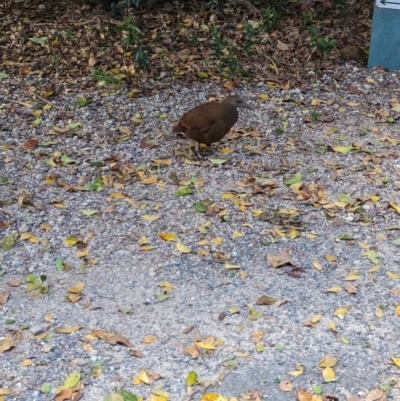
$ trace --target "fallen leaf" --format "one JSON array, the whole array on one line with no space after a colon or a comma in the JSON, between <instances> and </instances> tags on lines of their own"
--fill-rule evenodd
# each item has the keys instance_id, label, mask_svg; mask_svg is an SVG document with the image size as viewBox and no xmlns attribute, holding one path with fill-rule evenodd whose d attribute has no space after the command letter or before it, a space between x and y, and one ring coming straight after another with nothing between
<instances>
[{"instance_id":1,"label":"fallen leaf","mask_svg":"<svg viewBox=\"0 0 400 401\"><path fill-rule=\"evenodd\" d=\"M269 253L266 256L267 261L272 267L276 268L289 263L295 266L295 261L294 263L293 259L288 256L282 255L276 255Z\"/></svg>"}]
</instances>

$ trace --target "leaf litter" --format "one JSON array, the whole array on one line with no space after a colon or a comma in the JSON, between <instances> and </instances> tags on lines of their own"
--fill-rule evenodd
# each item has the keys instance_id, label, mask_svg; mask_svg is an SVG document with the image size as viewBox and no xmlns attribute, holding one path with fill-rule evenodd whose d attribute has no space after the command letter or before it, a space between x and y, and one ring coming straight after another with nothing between
<instances>
[{"instance_id":1,"label":"leaf litter","mask_svg":"<svg viewBox=\"0 0 400 401\"><path fill-rule=\"evenodd\" d=\"M171 394L183 400L189 385L203 400L261 400L262 392L282 401L294 387L298 400L332 400L344 394L330 383L349 386L346 377L352 377L358 394L365 401L399 396L397 379L386 380L381 371L388 377L398 377L398 352L394 339L400 314L395 285L399 277L397 249L399 202L398 139L394 123L398 118L398 74L335 65L329 57L321 74L304 74L296 89L283 83L272 86L259 70L255 87L235 87L257 107L253 115L245 114L219 147L223 157L195 160L179 138L167 138L167 122L198 102L222 98L221 93L235 83L226 78L220 86L207 83L189 88L190 76L220 78L216 63L206 71L199 71L199 60L170 68L189 78L183 85L173 84L167 92L152 88L148 98L122 90L85 84L77 99L68 87L53 95L52 104L74 111L64 117L59 109L28 95L38 89L31 73L31 60L49 52L49 41L38 24L23 62L14 79L27 85L27 92L19 91L19 102L35 101L29 116L23 114L23 104L0 105L13 134L2 132L1 206L7 216L1 226L1 301L6 323L0 337L0 349L8 379L1 394L12 400L38 390L57 399L78 399L83 391L88 399L132 399L167 400ZM44 379L19 389L9 372L35 372L35 359L43 366L51 366ZM268 43L289 60L290 43L277 30ZM201 32L204 15L188 20L185 15L179 32L186 34L191 26ZM83 69L76 57L68 73L58 66L62 83ZM95 381L83 384L80 374L91 375L90 363L100 364ZM273 366L258 381L256 359ZM319 358L329 354L337 362L310 363L316 352ZM51 359L49 348L69 357L68 363L60 358ZM26 282L26 286L11 286L10 277ZM100 64L111 59L104 53L95 56ZM17 67L12 61L0 67L9 72ZM141 367L133 362L126 355L140 357ZM114 361L121 366L121 371L109 369ZM222 387L217 391L218 375L223 374ZM310 381L321 385L302 390ZM1 79L2 95L9 95ZM24 191L14 185L18 178ZM162 13L156 18L173 18ZM101 113L106 109L112 120ZM288 65L287 76L294 77ZM378 366L365 372L365 366ZM61 36L68 37L68 27Z\"/></svg>"}]
</instances>

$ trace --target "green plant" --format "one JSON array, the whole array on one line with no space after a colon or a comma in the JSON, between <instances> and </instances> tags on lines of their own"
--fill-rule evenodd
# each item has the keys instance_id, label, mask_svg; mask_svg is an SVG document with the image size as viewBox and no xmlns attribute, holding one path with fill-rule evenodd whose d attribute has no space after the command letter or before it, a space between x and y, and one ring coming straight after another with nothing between
<instances>
[{"instance_id":1,"label":"green plant","mask_svg":"<svg viewBox=\"0 0 400 401\"><path fill-rule=\"evenodd\" d=\"M300 25L303 29L307 26L310 25L313 20L313 14L311 10L310 11L306 11L302 10L300 16Z\"/></svg>"},{"instance_id":2,"label":"green plant","mask_svg":"<svg viewBox=\"0 0 400 401\"><path fill-rule=\"evenodd\" d=\"M315 111L312 111L310 115L310 119L312 122L319 121L321 118L321 114Z\"/></svg>"},{"instance_id":3,"label":"green plant","mask_svg":"<svg viewBox=\"0 0 400 401\"><path fill-rule=\"evenodd\" d=\"M52 54L49 58L49 64L51 67L55 67L59 62L60 57L59 56L58 54Z\"/></svg>"},{"instance_id":4,"label":"green plant","mask_svg":"<svg viewBox=\"0 0 400 401\"><path fill-rule=\"evenodd\" d=\"M253 24L244 24L243 26L243 30L245 35L245 39L246 39L244 43L243 49L249 56L253 54L254 54L254 45L258 43L254 40L254 36L258 33L258 29L261 23L257 22Z\"/></svg>"},{"instance_id":5,"label":"green plant","mask_svg":"<svg viewBox=\"0 0 400 401\"><path fill-rule=\"evenodd\" d=\"M282 13L286 6L285 1L272 0L269 6L265 9L261 9L262 25L263 30L269 30L275 28L281 20Z\"/></svg>"},{"instance_id":6,"label":"green plant","mask_svg":"<svg viewBox=\"0 0 400 401\"><path fill-rule=\"evenodd\" d=\"M137 44L138 40L143 37L142 33L139 28L135 26L132 22L135 16L131 15L127 17L121 22L122 23L117 24L116 28L118 32L122 33L124 37L125 36L121 43L125 48L129 47L133 44Z\"/></svg>"},{"instance_id":7,"label":"green plant","mask_svg":"<svg viewBox=\"0 0 400 401\"><path fill-rule=\"evenodd\" d=\"M309 29L310 35L310 44L312 49L317 51L319 53L324 55L324 57L328 57L329 56L331 51L335 46L337 44L337 40L336 39L332 39L328 40L325 35L318 36L317 29L315 25L311 25Z\"/></svg>"},{"instance_id":8,"label":"green plant","mask_svg":"<svg viewBox=\"0 0 400 401\"><path fill-rule=\"evenodd\" d=\"M110 73L103 72L95 68L93 68L91 72L91 79L95 81L104 83L106 85L111 85L122 86L122 81L123 77L119 76L115 76L114 74Z\"/></svg>"}]
</instances>

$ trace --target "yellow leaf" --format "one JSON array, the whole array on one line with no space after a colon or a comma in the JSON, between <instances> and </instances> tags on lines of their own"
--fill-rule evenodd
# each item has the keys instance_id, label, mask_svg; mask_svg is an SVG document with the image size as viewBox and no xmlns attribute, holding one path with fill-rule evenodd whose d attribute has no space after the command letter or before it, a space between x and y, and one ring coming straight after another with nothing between
<instances>
[{"instance_id":1,"label":"yellow leaf","mask_svg":"<svg viewBox=\"0 0 400 401\"><path fill-rule=\"evenodd\" d=\"M66 378L62 386L58 387L57 391L56 392L57 394L64 389L70 389L74 387L78 384L79 381L81 376L80 372L76 371L74 371Z\"/></svg>"},{"instance_id":2,"label":"yellow leaf","mask_svg":"<svg viewBox=\"0 0 400 401\"><path fill-rule=\"evenodd\" d=\"M109 198L120 199L125 198L125 195L122 193L118 192L114 192L112 193L107 197Z\"/></svg>"},{"instance_id":3,"label":"yellow leaf","mask_svg":"<svg viewBox=\"0 0 400 401\"><path fill-rule=\"evenodd\" d=\"M32 237L33 234L29 233L30 232L26 232L21 234L19 239L22 240L26 240Z\"/></svg>"},{"instance_id":4,"label":"yellow leaf","mask_svg":"<svg viewBox=\"0 0 400 401\"><path fill-rule=\"evenodd\" d=\"M349 309L347 308L340 308L336 310L335 309L334 316L343 316L348 313Z\"/></svg>"},{"instance_id":5,"label":"yellow leaf","mask_svg":"<svg viewBox=\"0 0 400 401\"><path fill-rule=\"evenodd\" d=\"M159 238L160 238L167 241L174 241L176 239L176 235L172 233L160 233L158 234Z\"/></svg>"},{"instance_id":6,"label":"yellow leaf","mask_svg":"<svg viewBox=\"0 0 400 401\"><path fill-rule=\"evenodd\" d=\"M354 271L356 272L352 272L343 280L348 281L355 281L360 279L361 277L359 273L360 272Z\"/></svg>"},{"instance_id":7,"label":"yellow leaf","mask_svg":"<svg viewBox=\"0 0 400 401\"><path fill-rule=\"evenodd\" d=\"M226 193L222 195L222 199L226 200L231 199L235 197L235 195L231 193Z\"/></svg>"},{"instance_id":8,"label":"yellow leaf","mask_svg":"<svg viewBox=\"0 0 400 401\"><path fill-rule=\"evenodd\" d=\"M370 248L370 245L368 243L362 242L358 242L358 245L362 248L366 249Z\"/></svg>"},{"instance_id":9,"label":"yellow leaf","mask_svg":"<svg viewBox=\"0 0 400 401\"><path fill-rule=\"evenodd\" d=\"M383 310L379 307L378 306L375 310L375 315L378 317L376 318L381 318L383 315Z\"/></svg>"},{"instance_id":10,"label":"yellow leaf","mask_svg":"<svg viewBox=\"0 0 400 401\"><path fill-rule=\"evenodd\" d=\"M316 234L310 233L306 233L306 237L312 239L314 239L318 237L318 235Z\"/></svg>"},{"instance_id":11,"label":"yellow leaf","mask_svg":"<svg viewBox=\"0 0 400 401\"><path fill-rule=\"evenodd\" d=\"M317 106L320 105L323 101L319 99L314 98L311 102L312 107L313 106Z\"/></svg>"},{"instance_id":12,"label":"yellow leaf","mask_svg":"<svg viewBox=\"0 0 400 401\"><path fill-rule=\"evenodd\" d=\"M317 260L313 260L312 263L312 264L316 269L320 271L322 270L322 266Z\"/></svg>"},{"instance_id":13,"label":"yellow leaf","mask_svg":"<svg viewBox=\"0 0 400 401\"><path fill-rule=\"evenodd\" d=\"M66 208L65 204L58 202L54 203L53 202L53 206L57 208L62 209Z\"/></svg>"},{"instance_id":14,"label":"yellow leaf","mask_svg":"<svg viewBox=\"0 0 400 401\"><path fill-rule=\"evenodd\" d=\"M327 254L324 255L324 256L326 260L330 262L334 262L338 260L337 259L336 256Z\"/></svg>"},{"instance_id":15,"label":"yellow leaf","mask_svg":"<svg viewBox=\"0 0 400 401\"><path fill-rule=\"evenodd\" d=\"M218 151L224 154L229 154L233 152L233 149L232 149L228 147L225 147L223 148Z\"/></svg>"},{"instance_id":16,"label":"yellow leaf","mask_svg":"<svg viewBox=\"0 0 400 401\"><path fill-rule=\"evenodd\" d=\"M154 176L148 177L146 178L141 181L141 183L146 185L153 184L157 183L158 176L156 175L152 175Z\"/></svg>"},{"instance_id":17,"label":"yellow leaf","mask_svg":"<svg viewBox=\"0 0 400 401\"><path fill-rule=\"evenodd\" d=\"M128 127L122 126L120 126L119 129L120 132L126 135L131 135L132 132L131 131Z\"/></svg>"},{"instance_id":18,"label":"yellow leaf","mask_svg":"<svg viewBox=\"0 0 400 401\"><path fill-rule=\"evenodd\" d=\"M269 96L266 94L258 94L258 96L257 94L258 98L264 101L265 101L269 100Z\"/></svg>"},{"instance_id":19,"label":"yellow leaf","mask_svg":"<svg viewBox=\"0 0 400 401\"><path fill-rule=\"evenodd\" d=\"M176 245L177 250L181 252L182 253L189 253L191 252L191 248L190 248L186 246L182 243L181 242L177 242Z\"/></svg>"},{"instance_id":20,"label":"yellow leaf","mask_svg":"<svg viewBox=\"0 0 400 401\"><path fill-rule=\"evenodd\" d=\"M57 327L56 326L55 331L59 333L69 334L77 331L81 329L81 326L77 325L73 326L67 327Z\"/></svg>"},{"instance_id":21,"label":"yellow leaf","mask_svg":"<svg viewBox=\"0 0 400 401\"><path fill-rule=\"evenodd\" d=\"M328 292L336 293L342 291L342 288L338 286L333 286L335 287L329 287L331 288L327 289L327 293Z\"/></svg>"},{"instance_id":22,"label":"yellow leaf","mask_svg":"<svg viewBox=\"0 0 400 401\"><path fill-rule=\"evenodd\" d=\"M380 270L380 266L379 265L376 265L372 266L369 270L370 273L374 273Z\"/></svg>"},{"instance_id":23,"label":"yellow leaf","mask_svg":"<svg viewBox=\"0 0 400 401\"><path fill-rule=\"evenodd\" d=\"M156 336L148 336L144 338L143 337L142 342L146 344L150 344L155 342L157 338Z\"/></svg>"},{"instance_id":24,"label":"yellow leaf","mask_svg":"<svg viewBox=\"0 0 400 401\"><path fill-rule=\"evenodd\" d=\"M295 371L291 371L287 372L288 374L296 377L304 373L304 369L302 365L298 363L296 363L296 369Z\"/></svg>"},{"instance_id":25,"label":"yellow leaf","mask_svg":"<svg viewBox=\"0 0 400 401\"><path fill-rule=\"evenodd\" d=\"M237 238L238 237L242 237L243 235L242 233L236 230L232 233L231 238L232 240L233 238L233 240Z\"/></svg>"},{"instance_id":26,"label":"yellow leaf","mask_svg":"<svg viewBox=\"0 0 400 401\"><path fill-rule=\"evenodd\" d=\"M322 375L325 382L331 382L336 380L335 374L334 370L330 367L326 367L322 372Z\"/></svg>"},{"instance_id":27,"label":"yellow leaf","mask_svg":"<svg viewBox=\"0 0 400 401\"><path fill-rule=\"evenodd\" d=\"M313 316L310 320L312 323L316 323L321 319L321 315L320 313L318 314Z\"/></svg>"},{"instance_id":28,"label":"yellow leaf","mask_svg":"<svg viewBox=\"0 0 400 401\"><path fill-rule=\"evenodd\" d=\"M53 228L51 226L50 224L46 222L42 222L39 227L44 230L49 231Z\"/></svg>"},{"instance_id":29,"label":"yellow leaf","mask_svg":"<svg viewBox=\"0 0 400 401\"><path fill-rule=\"evenodd\" d=\"M371 77L367 77L366 80L368 83L373 83L376 81Z\"/></svg>"},{"instance_id":30,"label":"yellow leaf","mask_svg":"<svg viewBox=\"0 0 400 401\"><path fill-rule=\"evenodd\" d=\"M64 241L63 241L66 246L72 246L79 242L79 239L76 237L71 236L66 238L65 237Z\"/></svg>"},{"instance_id":31,"label":"yellow leaf","mask_svg":"<svg viewBox=\"0 0 400 401\"><path fill-rule=\"evenodd\" d=\"M326 356L320 360L319 365L320 368L324 368L328 367L332 368L333 367L337 364L337 359L332 357L328 355Z\"/></svg>"},{"instance_id":32,"label":"yellow leaf","mask_svg":"<svg viewBox=\"0 0 400 401\"><path fill-rule=\"evenodd\" d=\"M74 293L78 293L82 291L84 288L85 284L82 282L79 283L72 287L68 289L68 292Z\"/></svg>"},{"instance_id":33,"label":"yellow leaf","mask_svg":"<svg viewBox=\"0 0 400 401\"><path fill-rule=\"evenodd\" d=\"M331 320L328 324L329 329L334 332L337 332L337 330L335 325Z\"/></svg>"},{"instance_id":34,"label":"yellow leaf","mask_svg":"<svg viewBox=\"0 0 400 401\"><path fill-rule=\"evenodd\" d=\"M400 206L395 203L396 202L390 201L389 200L389 205L398 213L400 214Z\"/></svg>"},{"instance_id":35,"label":"yellow leaf","mask_svg":"<svg viewBox=\"0 0 400 401\"><path fill-rule=\"evenodd\" d=\"M393 273L389 271L387 271L387 276L393 279L400 279L400 275Z\"/></svg>"},{"instance_id":36,"label":"yellow leaf","mask_svg":"<svg viewBox=\"0 0 400 401\"><path fill-rule=\"evenodd\" d=\"M196 342L196 345L201 348L204 349L210 350L214 350L215 348L216 347L212 344L208 343L205 341L200 341Z\"/></svg>"},{"instance_id":37,"label":"yellow leaf","mask_svg":"<svg viewBox=\"0 0 400 401\"><path fill-rule=\"evenodd\" d=\"M137 376L140 380L142 382L146 384L150 384L150 380L148 375L146 371L143 369L141 369L141 370Z\"/></svg>"},{"instance_id":38,"label":"yellow leaf","mask_svg":"<svg viewBox=\"0 0 400 401\"><path fill-rule=\"evenodd\" d=\"M209 244L209 241L206 239L198 241L197 245L200 246L204 246Z\"/></svg>"},{"instance_id":39,"label":"yellow leaf","mask_svg":"<svg viewBox=\"0 0 400 401\"><path fill-rule=\"evenodd\" d=\"M29 366L33 364L32 360L30 359L24 359L21 363L22 366Z\"/></svg>"},{"instance_id":40,"label":"yellow leaf","mask_svg":"<svg viewBox=\"0 0 400 401\"><path fill-rule=\"evenodd\" d=\"M396 366L400 368L400 358L398 358L392 357L391 359Z\"/></svg>"},{"instance_id":41,"label":"yellow leaf","mask_svg":"<svg viewBox=\"0 0 400 401\"><path fill-rule=\"evenodd\" d=\"M153 247L155 246L148 245L144 245L146 246L142 246L141 245L140 250L145 251L149 251L155 248Z\"/></svg>"},{"instance_id":42,"label":"yellow leaf","mask_svg":"<svg viewBox=\"0 0 400 401\"><path fill-rule=\"evenodd\" d=\"M221 245L222 243L222 237L216 237L212 239L214 240L213 241L215 245Z\"/></svg>"},{"instance_id":43,"label":"yellow leaf","mask_svg":"<svg viewBox=\"0 0 400 401\"><path fill-rule=\"evenodd\" d=\"M142 218L143 219L147 221L152 222L160 218L160 216L158 215L145 214L141 216Z\"/></svg>"},{"instance_id":44,"label":"yellow leaf","mask_svg":"<svg viewBox=\"0 0 400 401\"><path fill-rule=\"evenodd\" d=\"M145 236L141 236L141 237L138 241L138 243L140 246L148 244L148 240Z\"/></svg>"},{"instance_id":45,"label":"yellow leaf","mask_svg":"<svg viewBox=\"0 0 400 401\"><path fill-rule=\"evenodd\" d=\"M199 401L228 401L228 398L227 398L222 395L214 393L207 393L202 396Z\"/></svg>"},{"instance_id":46,"label":"yellow leaf","mask_svg":"<svg viewBox=\"0 0 400 401\"><path fill-rule=\"evenodd\" d=\"M9 389L5 388L0 388L0 395L7 395L11 394L11 391Z\"/></svg>"},{"instance_id":47,"label":"yellow leaf","mask_svg":"<svg viewBox=\"0 0 400 401\"><path fill-rule=\"evenodd\" d=\"M156 164L165 165L171 165L172 161L172 159L154 159L154 161Z\"/></svg>"},{"instance_id":48,"label":"yellow leaf","mask_svg":"<svg viewBox=\"0 0 400 401\"><path fill-rule=\"evenodd\" d=\"M240 265L236 265L230 264L225 263L224 266L227 269L240 269L241 267Z\"/></svg>"},{"instance_id":49,"label":"yellow leaf","mask_svg":"<svg viewBox=\"0 0 400 401\"><path fill-rule=\"evenodd\" d=\"M400 316L400 305L397 305L395 311L396 315Z\"/></svg>"},{"instance_id":50,"label":"yellow leaf","mask_svg":"<svg viewBox=\"0 0 400 401\"><path fill-rule=\"evenodd\" d=\"M77 251L76 254L77 257L80 258L84 257L88 255L90 251L89 248L87 248L81 251Z\"/></svg>"}]
</instances>

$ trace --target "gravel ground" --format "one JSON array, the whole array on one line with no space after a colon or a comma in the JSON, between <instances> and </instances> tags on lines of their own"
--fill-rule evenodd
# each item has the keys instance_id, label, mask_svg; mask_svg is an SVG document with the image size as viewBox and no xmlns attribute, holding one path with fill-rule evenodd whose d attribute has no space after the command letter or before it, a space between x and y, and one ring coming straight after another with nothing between
<instances>
[{"instance_id":1,"label":"gravel ground","mask_svg":"<svg viewBox=\"0 0 400 401\"><path fill-rule=\"evenodd\" d=\"M167 400L151 392L162 388L172 400L198 400L208 392L245 400L309 400L297 394L297 389L332 395L324 400L400 400L400 370L391 358L399 358L400 311L395 312L400 296L399 271L400 177L398 116L400 98L399 73L362 69L347 65L322 75L313 86L280 91L261 84L238 88L237 92L256 108L254 112L240 109L240 118L233 131L217 147L227 152L201 158L192 153L187 140L170 134L169 124L190 108L222 93L220 88L209 84L187 88L177 84L150 97L133 97L129 90L89 89L81 92L60 90L48 105L38 102L33 109L24 106L32 87L48 83L37 78L0 80L0 195L1 251L0 304L0 387L10 391L5 400L53 400L56 390L72 372L80 371L81 400L102 400L107 393L124 389L148 400ZM131 384L142 368L154 373L147 382ZM40 289L32 290L26 278L47 276ZM192 370L198 375L198 383L188 393L186 379ZM320 366L320 361L329 355L337 360L331 371ZM273 268L273 255L291 259L292 263ZM277 299L272 305L255 305L262 294ZM90 105L73 109L80 95L93 100ZM302 185L283 182L301 172ZM80 299L68 289L81 282ZM41 392L42 383L51 383L50 394ZM175 196L183 188L191 188L192 194ZM115 345L105 333L119 334ZM6 246L12 237L16 241L10 249Z\"/></svg>"}]
</instances>

